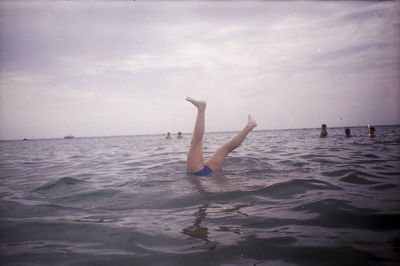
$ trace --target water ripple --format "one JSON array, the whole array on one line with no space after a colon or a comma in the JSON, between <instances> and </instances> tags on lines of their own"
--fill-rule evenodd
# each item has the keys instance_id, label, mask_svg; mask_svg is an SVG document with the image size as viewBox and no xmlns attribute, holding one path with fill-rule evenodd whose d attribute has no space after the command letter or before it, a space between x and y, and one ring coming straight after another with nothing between
<instances>
[{"instance_id":1,"label":"water ripple","mask_svg":"<svg viewBox=\"0 0 400 266\"><path fill-rule=\"evenodd\" d=\"M353 138L343 139L342 129L331 129L329 136L323 140L318 137L319 129L252 132L243 144L228 157L222 169L204 177L187 174L184 168L191 135L185 135L185 139L168 141L161 135L94 138L0 142L0 233L1 237L0 252L3 265L39 264L92 265L332 265L397 265L400 261L400 140L397 127L376 127L380 135L373 140L364 135L365 128L352 128ZM236 134L234 132L206 133L204 139L204 156L206 160L222 144Z\"/></svg>"}]
</instances>

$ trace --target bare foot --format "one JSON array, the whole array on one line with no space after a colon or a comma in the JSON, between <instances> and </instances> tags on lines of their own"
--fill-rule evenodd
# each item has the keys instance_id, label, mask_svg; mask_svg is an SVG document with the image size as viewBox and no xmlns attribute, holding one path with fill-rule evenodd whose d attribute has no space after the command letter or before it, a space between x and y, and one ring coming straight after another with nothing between
<instances>
[{"instance_id":1,"label":"bare foot","mask_svg":"<svg viewBox=\"0 0 400 266\"><path fill-rule=\"evenodd\" d=\"M187 97L186 100L190 102L194 105L200 110L204 111L206 107L206 102L204 101L196 100L190 97Z\"/></svg>"},{"instance_id":2,"label":"bare foot","mask_svg":"<svg viewBox=\"0 0 400 266\"><path fill-rule=\"evenodd\" d=\"M255 119L249 114L248 117L248 121L247 126L251 128L252 129L256 127L257 125L257 123Z\"/></svg>"}]
</instances>

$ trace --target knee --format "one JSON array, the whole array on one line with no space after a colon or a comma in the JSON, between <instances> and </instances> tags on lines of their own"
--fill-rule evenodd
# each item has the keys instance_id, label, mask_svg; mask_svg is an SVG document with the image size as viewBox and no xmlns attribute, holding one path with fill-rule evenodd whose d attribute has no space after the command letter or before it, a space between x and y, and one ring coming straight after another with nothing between
<instances>
[{"instance_id":1,"label":"knee","mask_svg":"<svg viewBox=\"0 0 400 266\"><path fill-rule=\"evenodd\" d=\"M236 148L234 148L230 145L228 144L224 144L226 145L223 145L220 149L222 153L226 156L234 150Z\"/></svg>"}]
</instances>

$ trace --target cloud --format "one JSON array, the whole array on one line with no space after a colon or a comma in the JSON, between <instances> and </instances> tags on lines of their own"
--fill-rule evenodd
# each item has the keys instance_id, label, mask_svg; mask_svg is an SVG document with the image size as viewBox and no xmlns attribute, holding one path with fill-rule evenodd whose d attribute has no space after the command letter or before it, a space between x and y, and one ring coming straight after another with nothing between
<instances>
[{"instance_id":1,"label":"cloud","mask_svg":"<svg viewBox=\"0 0 400 266\"><path fill-rule=\"evenodd\" d=\"M346 112L348 121L359 125L371 119L387 123L400 122L399 115L393 111L399 104L399 22L400 15L398 2L210 2L87 2L64 1L55 3L0 2L0 102L1 138L25 137L23 132L32 131L34 136L58 136L69 133L89 135L160 133L167 130L192 131L192 110L183 100L187 95L208 100L207 130L237 130L244 122L239 118L251 111L259 121L260 129L295 127L313 127L323 121L339 125L345 122L337 120ZM370 111L372 105L392 119L384 119ZM64 133L63 125L70 125L71 131ZM38 127L31 120L38 121Z\"/></svg>"}]
</instances>

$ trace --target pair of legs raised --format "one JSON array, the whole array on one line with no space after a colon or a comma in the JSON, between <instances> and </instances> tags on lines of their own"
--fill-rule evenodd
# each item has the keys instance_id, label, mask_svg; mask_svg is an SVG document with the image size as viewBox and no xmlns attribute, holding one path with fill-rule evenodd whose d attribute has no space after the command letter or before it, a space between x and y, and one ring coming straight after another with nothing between
<instances>
[{"instance_id":1,"label":"pair of legs raised","mask_svg":"<svg viewBox=\"0 0 400 266\"><path fill-rule=\"evenodd\" d=\"M187 97L186 100L190 102L197 107L197 116L193 135L190 148L188 155L187 162L187 173L197 173L204 170L205 166L214 171L221 169L222 166L227 155L241 145L247 135L251 130L257 126L256 122L249 114L247 124L235 137L228 142L221 146L213 155L209 160L204 163L203 160L203 138L205 127L205 116L206 102L193 99L194 98ZM203 174L208 174L207 169Z\"/></svg>"}]
</instances>

